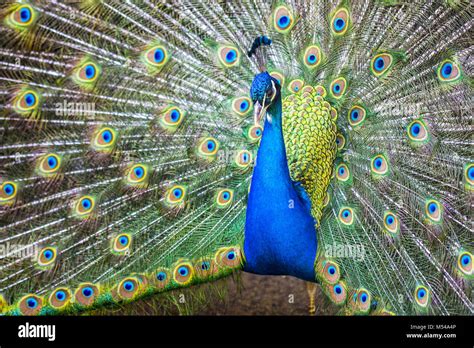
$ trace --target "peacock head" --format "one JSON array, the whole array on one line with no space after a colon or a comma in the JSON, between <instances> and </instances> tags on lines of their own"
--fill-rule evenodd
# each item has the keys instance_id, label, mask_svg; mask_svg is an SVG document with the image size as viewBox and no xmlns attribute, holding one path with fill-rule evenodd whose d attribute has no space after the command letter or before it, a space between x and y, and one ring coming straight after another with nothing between
<instances>
[{"instance_id":1,"label":"peacock head","mask_svg":"<svg viewBox=\"0 0 474 348\"><path fill-rule=\"evenodd\" d=\"M273 105L280 97L281 87L278 81L267 72L266 71L256 75L252 83L250 91L250 96L254 104L254 118L255 124L258 124L265 114L267 109Z\"/></svg>"}]
</instances>

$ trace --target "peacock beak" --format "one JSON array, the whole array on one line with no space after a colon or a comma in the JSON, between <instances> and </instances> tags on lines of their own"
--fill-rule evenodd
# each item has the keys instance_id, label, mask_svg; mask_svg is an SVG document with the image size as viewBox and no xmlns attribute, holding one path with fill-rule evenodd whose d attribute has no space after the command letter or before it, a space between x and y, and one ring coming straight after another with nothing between
<instances>
[{"instance_id":1,"label":"peacock beak","mask_svg":"<svg viewBox=\"0 0 474 348\"><path fill-rule=\"evenodd\" d=\"M266 111L266 106L265 108L263 107L262 106L259 101L256 101L254 105L254 121L255 125L259 125L259 124L263 117Z\"/></svg>"}]
</instances>

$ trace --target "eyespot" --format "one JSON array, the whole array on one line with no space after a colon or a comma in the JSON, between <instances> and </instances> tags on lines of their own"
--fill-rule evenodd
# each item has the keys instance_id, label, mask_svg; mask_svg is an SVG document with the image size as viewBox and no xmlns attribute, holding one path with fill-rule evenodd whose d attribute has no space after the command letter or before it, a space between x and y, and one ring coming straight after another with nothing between
<instances>
[{"instance_id":1,"label":"eyespot","mask_svg":"<svg viewBox=\"0 0 474 348\"><path fill-rule=\"evenodd\" d=\"M38 174L44 176L44 177L53 176L53 175L58 173L61 167L62 161L61 157L58 155L54 153L50 153L40 157L37 162L37 166L36 166Z\"/></svg>"},{"instance_id":2,"label":"eyespot","mask_svg":"<svg viewBox=\"0 0 474 348\"><path fill-rule=\"evenodd\" d=\"M37 17L37 12L29 5L24 5L14 6L15 9L11 13L7 19L7 23L11 27L15 29L25 29L33 24Z\"/></svg>"},{"instance_id":3,"label":"eyespot","mask_svg":"<svg viewBox=\"0 0 474 348\"><path fill-rule=\"evenodd\" d=\"M275 30L276 30L281 33L285 33L289 32L292 28L294 24L294 18L292 14L289 9L285 6L282 5L277 7L274 12L273 19L274 26Z\"/></svg>"},{"instance_id":4,"label":"eyespot","mask_svg":"<svg viewBox=\"0 0 474 348\"><path fill-rule=\"evenodd\" d=\"M57 309L61 309L65 307L69 304L72 297L71 291L67 288L63 287L61 287L54 290L49 297L49 303L53 308Z\"/></svg>"},{"instance_id":5,"label":"eyespot","mask_svg":"<svg viewBox=\"0 0 474 348\"><path fill-rule=\"evenodd\" d=\"M318 85L314 87L314 92L315 90L316 95L323 97L323 98L326 97L327 93L327 92L324 86L320 85Z\"/></svg>"},{"instance_id":6,"label":"eyespot","mask_svg":"<svg viewBox=\"0 0 474 348\"><path fill-rule=\"evenodd\" d=\"M242 117L246 115L250 112L252 104L250 98L244 97L240 97L235 99L234 99L232 103L232 110L238 115Z\"/></svg>"},{"instance_id":7,"label":"eyespot","mask_svg":"<svg viewBox=\"0 0 474 348\"><path fill-rule=\"evenodd\" d=\"M349 26L350 17L349 14L348 10L345 8L340 8L333 16L331 22L331 29L334 35L338 36L342 36L346 33Z\"/></svg>"},{"instance_id":8,"label":"eyespot","mask_svg":"<svg viewBox=\"0 0 474 348\"><path fill-rule=\"evenodd\" d=\"M185 285L191 282L194 275L194 271L192 266L190 263L184 262L183 263L179 263L175 268L173 274L173 278L175 282L181 285Z\"/></svg>"},{"instance_id":9,"label":"eyespot","mask_svg":"<svg viewBox=\"0 0 474 348\"><path fill-rule=\"evenodd\" d=\"M442 220L443 207L442 206L437 200L432 199L428 199L425 203L425 213L428 219L432 222L436 223L440 223Z\"/></svg>"},{"instance_id":10,"label":"eyespot","mask_svg":"<svg viewBox=\"0 0 474 348\"><path fill-rule=\"evenodd\" d=\"M126 233L120 233L112 238L112 253L116 254L121 255L125 254L130 248L132 241L132 237L130 234Z\"/></svg>"},{"instance_id":11,"label":"eyespot","mask_svg":"<svg viewBox=\"0 0 474 348\"><path fill-rule=\"evenodd\" d=\"M160 273L159 271L156 275L157 280L161 282L166 280L167 279L167 275L166 273L161 271Z\"/></svg>"},{"instance_id":12,"label":"eyespot","mask_svg":"<svg viewBox=\"0 0 474 348\"><path fill-rule=\"evenodd\" d=\"M168 61L170 57L169 56L167 51L164 46L158 45L156 45L146 50L143 57L144 57L144 61L147 66L147 67L156 68L160 68L164 66Z\"/></svg>"},{"instance_id":13,"label":"eyespot","mask_svg":"<svg viewBox=\"0 0 474 348\"><path fill-rule=\"evenodd\" d=\"M84 218L89 216L93 211L95 206L95 199L91 196L82 196L76 201L75 206L75 214L79 217L80 217Z\"/></svg>"},{"instance_id":14,"label":"eyespot","mask_svg":"<svg viewBox=\"0 0 474 348\"><path fill-rule=\"evenodd\" d=\"M223 248L219 249L216 253L216 257L215 258L218 264L224 267L237 268L241 266L241 255L240 248L238 247L229 247L227 248Z\"/></svg>"},{"instance_id":15,"label":"eyespot","mask_svg":"<svg viewBox=\"0 0 474 348\"><path fill-rule=\"evenodd\" d=\"M76 290L74 294L74 298L76 302L77 303L83 306L88 306L92 305L99 294L99 290L97 286L91 283L82 283Z\"/></svg>"},{"instance_id":16,"label":"eyespot","mask_svg":"<svg viewBox=\"0 0 474 348\"><path fill-rule=\"evenodd\" d=\"M344 95L346 88L347 82L346 84L346 79L342 77L336 79L332 82L330 86L330 91L333 98L339 99Z\"/></svg>"},{"instance_id":17,"label":"eyespot","mask_svg":"<svg viewBox=\"0 0 474 348\"><path fill-rule=\"evenodd\" d=\"M312 68L316 68L321 62L321 51L319 47L315 45L313 45L308 47L305 51L304 58L304 63L306 67L312 69Z\"/></svg>"},{"instance_id":18,"label":"eyespot","mask_svg":"<svg viewBox=\"0 0 474 348\"><path fill-rule=\"evenodd\" d=\"M473 190L474 188L474 165L473 163L469 163L464 166L464 176L465 188L469 190Z\"/></svg>"},{"instance_id":19,"label":"eyespot","mask_svg":"<svg viewBox=\"0 0 474 348\"><path fill-rule=\"evenodd\" d=\"M343 224L347 226L349 226L353 224L354 220L354 214L352 208L348 207L342 207L339 212L339 221Z\"/></svg>"},{"instance_id":20,"label":"eyespot","mask_svg":"<svg viewBox=\"0 0 474 348\"><path fill-rule=\"evenodd\" d=\"M451 60L446 60L439 64L437 71L438 79L442 82L454 82L460 79L461 77L461 70L458 64Z\"/></svg>"},{"instance_id":21,"label":"eyespot","mask_svg":"<svg viewBox=\"0 0 474 348\"><path fill-rule=\"evenodd\" d=\"M340 163L336 168L336 179L342 182L347 182L350 178L350 171L347 165L343 163Z\"/></svg>"},{"instance_id":22,"label":"eyespot","mask_svg":"<svg viewBox=\"0 0 474 348\"><path fill-rule=\"evenodd\" d=\"M90 60L86 59L75 68L75 72L73 76L75 82L82 86L86 88L90 88L97 80L101 73L101 69L99 65L94 62Z\"/></svg>"},{"instance_id":23,"label":"eyespot","mask_svg":"<svg viewBox=\"0 0 474 348\"><path fill-rule=\"evenodd\" d=\"M347 298L347 291L344 282L340 281L335 284L331 285L332 284L323 284L323 287L325 291L328 295L331 301L337 305L341 305L345 303Z\"/></svg>"},{"instance_id":24,"label":"eyespot","mask_svg":"<svg viewBox=\"0 0 474 348\"><path fill-rule=\"evenodd\" d=\"M217 271L218 270L214 260L210 259L205 259L205 258L197 261L194 266L195 269L195 273L199 278L204 279L214 275Z\"/></svg>"},{"instance_id":25,"label":"eyespot","mask_svg":"<svg viewBox=\"0 0 474 348\"><path fill-rule=\"evenodd\" d=\"M338 150L340 151L344 148L346 141L344 135L340 133L337 133L336 138L336 145Z\"/></svg>"},{"instance_id":26,"label":"eyespot","mask_svg":"<svg viewBox=\"0 0 474 348\"><path fill-rule=\"evenodd\" d=\"M36 107L38 103L38 99L37 94L33 91L27 91L22 94L20 99L19 101L20 105L19 105L23 110L28 111L35 108Z\"/></svg>"},{"instance_id":27,"label":"eyespot","mask_svg":"<svg viewBox=\"0 0 474 348\"><path fill-rule=\"evenodd\" d=\"M250 142L254 143L260 140L263 133L263 129L262 127L258 125L250 126L247 132L247 138L248 138Z\"/></svg>"},{"instance_id":28,"label":"eyespot","mask_svg":"<svg viewBox=\"0 0 474 348\"><path fill-rule=\"evenodd\" d=\"M411 144L414 145L421 145L425 144L430 141L429 140L429 133L427 127L425 123L422 119L418 119L413 121L408 125L407 129L407 133Z\"/></svg>"},{"instance_id":29,"label":"eyespot","mask_svg":"<svg viewBox=\"0 0 474 348\"><path fill-rule=\"evenodd\" d=\"M365 289L360 289L357 291L356 304L357 310L364 313L369 311L370 309L371 301L371 297L369 292Z\"/></svg>"},{"instance_id":30,"label":"eyespot","mask_svg":"<svg viewBox=\"0 0 474 348\"><path fill-rule=\"evenodd\" d=\"M57 254L56 248L52 247L45 247L39 252L37 262L39 267L43 268L46 267L52 266L56 260Z\"/></svg>"},{"instance_id":31,"label":"eyespot","mask_svg":"<svg viewBox=\"0 0 474 348\"><path fill-rule=\"evenodd\" d=\"M93 148L99 151L110 152L112 151L116 143L117 135L116 131L109 127L103 127L98 129L93 136L91 144Z\"/></svg>"},{"instance_id":32,"label":"eyespot","mask_svg":"<svg viewBox=\"0 0 474 348\"><path fill-rule=\"evenodd\" d=\"M198 145L197 151L197 155L201 158L208 160L214 160L219 149L219 143L215 138L209 137L201 140Z\"/></svg>"},{"instance_id":33,"label":"eyespot","mask_svg":"<svg viewBox=\"0 0 474 348\"><path fill-rule=\"evenodd\" d=\"M237 166L243 169L244 169L248 168L252 161L252 157L251 153L247 150L242 150L238 152L235 158L235 162Z\"/></svg>"},{"instance_id":34,"label":"eyespot","mask_svg":"<svg viewBox=\"0 0 474 348\"><path fill-rule=\"evenodd\" d=\"M199 269L203 271L207 271L209 270L211 266L210 261L203 261L199 262L197 266L198 266Z\"/></svg>"},{"instance_id":35,"label":"eyespot","mask_svg":"<svg viewBox=\"0 0 474 348\"><path fill-rule=\"evenodd\" d=\"M386 53L382 53L374 56L371 61L371 70L373 74L377 77L379 77L383 75L388 72L388 71L391 67L393 63L393 58L391 54Z\"/></svg>"},{"instance_id":36,"label":"eyespot","mask_svg":"<svg viewBox=\"0 0 474 348\"><path fill-rule=\"evenodd\" d=\"M400 227L398 218L394 213L390 211L386 211L384 214L384 227L387 232L392 235L397 235L399 232Z\"/></svg>"},{"instance_id":37,"label":"eyespot","mask_svg":"<svg viewBox=\"0 0 474 348\"><path fill-rule=\"evenodd\" d=\"M285 82L285 78L283 74L275 71L270 73L270 76L276 79L280 85L282 87L283 87Z\"/></svg>"},{"instance_id":38,"label":"eyespot","mask_svg":"<svg viewBox=\"0 0 474 348\"><path fill-rule=\"evenodd\" d=\"M0 204L10 203L14 200L17 195L18 188L17 184L12 181L4 181L0 186Z\"/></svg>"},{"instance_id":39,"label":"eyespot","mask_svg":"<svg viewBox=\"0 0 474 348\"><path fill-rule=\"evenodd\" d=\"M348 115L348 121L350 125L354 127L359 126L361 126L365 120L366 116L366 111L363 107L356 105L349 110Z\"/></svg>"},{"instance_id":40,"label":"eyespot","mask_svg":"<svg viewBox=\"0 0 474 348\"><path fill-rule=\"evenodd\" d=\"M216 194L215 202L216 202L218 208L226 208L231 205L231 204L233 200L233 194L234 194L233 190L229 189L219 189Z\"/></svg>"},{"instance_id":41,"label":"eyespot","mask_svg":"<svg viewBox=\"0 0 474 348\"><path fill-rule=\"evenodd\" d=\"M389 172L389 164L385 156L381 154L374 156L371 160L371 172L373 176L373 177L378 178L384 176L386 176Z\"/></svg>"},{"instance_id":42,"label":"eyespot","mask_svg":"<svg viewBox=\"0 0 474 348\"><path fill-rule=\"evenodd\" d=\"M420 285L416 287L414 296L415 298L416 303L421 307L427 307L430 299L430 292L425 286L421 285Z\"/></svg>"},{"instance_id":43,"label":"eyespot","mask_svg":"<svg viewBox=\"0 0 474 348\"><path fill-rule=\"evenodd\" d=\"M146 183L149 175L148 170L148 166L147 166L143 164L135 164L128 168L126 179L127 184L134 186L144 187L143 186L147 184Z\"/></svg>"},{"instance_id":44,"label":"eyespot","mask_svg":"<svg viewBox=\"0 0 474 348\"><path fill-rule=\"evenodd\" d=\"M121 299L125 300L129 300L132 299L138 294L139 290L139 282L136 278L132 277L129 277L124 279L118 284L117 289L117 293Z\"/></svg>"},{"instance_id":45,"label":"eyespot","mask_svg":"<svg viewBox=\"0 0 474 348\"><path fill-rule=\"evenodd\" d=\"M20 299L18 303L18 308L20 313L25 316L30 316L39 314L43 306L43 302L42 298L36 295L32 294L28 294Z\"/></svg>"},{"instance_id":46,"label":"eyespot","mask_svg":"<svg viewBox=\"0 0 474 348\"><path fill-rule=\"evenodd\" d=\"M330 284L334 284L339 281L340 276L340 272L338 264L332 261L327 261L324 263L322 275L323 276L323 280Z\"/></svg>"},{"instance_id":47,"label":"eyespot","mask_svg":"<svg viewBox=\"0 0 474 348\"><path fill-rule=\"evenodd\" d=\"M33 93L29 92L31 93L26 93L22 99L22 101L25 105L25 107L29 108L33 107L37 104L37 100L36 96Z\"/></svg>"},{"instance_id":48,"label":"eyespot","mask_svg":"<svg viewBox=\"0 0 474 348\"><path fill-rule=\"evenodd\" d=\"M170 279L170 273L168 269L160 268L153 274L153 283L158 289L162 289L166 287L169 283Z\"/></svg>"},{"instance_id":49,"label":"eyespot","mask_svg":"<svg viewBox=\"0 0 474 348\"><path fill-rule=\"evenodd\" d=\"M304 81L300 79L295 79L290 82L288 86L288 90L292 93L297 93L302 89L304 85Z\"/></svg>"},{"instance_id":50,"label":"eyespot","mask_svg":"<svg viewBox=\"0 0 474 348\"><path fill-rule=\"evenodd\" d=\"M459 269L464 275L471 276L473 275L472 254L466 251L464 251L459 254L457 264Z\"/></svg>"},{"instance_id":51,"label":"eyespot","mask_svg":"<svg viewBox=\"0 0 474 348\"><path fill-rule=\"evenodd\" d=\"M13 107L14 111L20 114L29 114L39 109L40 104L42 100L41 96L38 92L28 88L19 91L15 97L13 103Z\"/></svg>"},{"instance_id":52,"label":"eyespot","mask_svg":"<svg viewBox=\"0 0 474 348\"><path fill-rule=\"evenodd\" d=\"M175 206L179 205L184 202L186 195L187 189L183 186L179 185L175 185L168 190L166 195L165 204L169 205L170 206Z\"/></svg>"},{"instance_id":53,"label":"eyespot","mask_svg":"<svg viewBox=\"0 0 474 348\"><path fill-rule=\"evenodd\" d=\"M240 60L240 53L235 46L226 45L224 46L219 47L218 52L219 61L221 62L223 66L228 68L231 67L238 65Z\"/></svg>"},{"instance_id":54,"label":"eyespot","mask_svg":"<svg viewBox=\"0 0 474 348\"><path fill-rule=\"evenodd\" d=\"M177 130L177 129L182 122L184 118L184 112L179 108L175 106L169 106L160 116L159 121L161 128L168 131L171 133Z\"/></svg>"}]
</instances>

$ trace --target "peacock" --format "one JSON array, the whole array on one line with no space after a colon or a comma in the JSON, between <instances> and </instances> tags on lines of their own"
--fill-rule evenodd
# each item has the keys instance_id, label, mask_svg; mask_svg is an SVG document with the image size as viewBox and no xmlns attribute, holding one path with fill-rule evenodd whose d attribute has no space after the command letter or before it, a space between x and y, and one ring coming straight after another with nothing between
<instances>
[{"instance_id":1,"label":"peacock","mask_svg":"<svg viewBox=\"0 0 474 348\"><path fill-rule=\"evenodd\" d=\"M474 165L472 99L473 78L473 4L464 0L427 1L221 0L90 0L78 1L4 1L0 6L1 129L0 158L0 310L4 315L55 315L80 313L222 278L242 271L265 275L290 275L318 285L343 315L473 315L473 223Z\"/></svg>"}]
</instances>

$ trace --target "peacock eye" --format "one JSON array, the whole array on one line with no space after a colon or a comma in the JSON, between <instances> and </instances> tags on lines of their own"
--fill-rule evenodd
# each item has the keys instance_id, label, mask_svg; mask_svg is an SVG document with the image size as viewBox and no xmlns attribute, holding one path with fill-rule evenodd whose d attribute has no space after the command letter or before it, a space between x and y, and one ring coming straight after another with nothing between
<instances>
[{"instance_id":1,"label":"peacock eye","mask_svg":"<svg viewBox=\"0 0 474 348\"><path fill-rule=\"evenodd\" d=\"M140 289L140 283L138 279L134 277L128 277L121 281L118 285L117 289L117 293L118 297L124 300L128 300L133 298L137 294Z\"/></svg>"},{"instance_id":2,"label":"peacock eye","mask_svg":"<svg viewBox=\"0 0 474 348\"><path fill-rule=\"evenodd\" d=\"M93 61L87 60L83 63L78 65L75 69L75 73L72 78L79 84L86 88L95 82L101 73L101 67Z\"/></svg>"},{"instance_id":3,"label":"peacock eye","mask_svg":"<svg viewBox=\"0 0 474 348\"><path fill-rule=\"evenodd\" d=\"M350 20L350 16L347 8L340 8L333 16L331 22L331 29L334 35L339 36L343 35L347 32L349 25Z\"/></svg>"},{"instance_id":4,"label":"peacock eye","mask_svg":"<svg viewBox=\"0 0 474 348\"><path fill-rule=\"evenodd\" d=\"M110 152L114 149L117 138L117 132L113 129L109 127L102 127L95 132L91 142L91 146L98 151Z\"/></svg>"},{"instance_id":5,"label":"peacock eye","mask_svg":"<svg viewBox=\"0 0 474 348\"><path fill-rule=\"evenodd\" d=\"M218 208L225 208L231 205L233 197L233 190L229 189L221 189L217 192L216 197L216 203Z\"/></svg>"},{"instance_id":6,"label":"peacock eye","mask_svg":"<svg viewBox=\"0 0 474 348\"><path fill-rule=\"evenodd\" d=\"M429 303L430 297L430 291L424 286L422 285L418 285L415 291L415 300L417 304L421 307L427 307Z\"/></svg>"},{"instance_id":7,"label":"peacock eye","mask_svg":"<svg viewBox=\"0 0 474 348\"><path fill-rule=\"evenodd\" d=\"M160 281L164 281L167 277L166 278L166 273L162 272L159 272L157 275L157 279Z\"/></svg>"},{"instance_id":8,"label":"peacock eye","mask_svg":"<svg viewBox=\"0 0 474 348\"><path fill-rule=\"evenodd\" d=\"M95 199L91 196L81 196L75 203L75 205L74 212L76 216L81 218L85 218L89 217L94 209L95 205Z\"/></svg>"},{"instance_id":9,"label":"peacock eye","mask_svg":"<svg viewBox=\"0 0 474 348\"><path fill-rule=\"evenodd\" d=\"M229 45L225 45L218 48L218 58L221 63L226 68L232 67L238 65L240 60L240 53L237 49L236 47Z\"/></svg>"},{"instance_id":10,"label":"peacock eye","mask_svg":"<svg viewBox=\"0 0 474 348\"><path fill-rule=\"evenodd\" d=\"M274 93L274 92L273 88L269 88L271 89L267 90L266 95L267 99L271 99L273 97Z\"/></svg>"},{"instance_id":11,"label":"peacock eye","mask_svg":"<svg viewBox=\"0 0 474 348\"><path fill-rule=\"evenodd\" d=\"M186 263L183 263L176 266L174 271L173 273L173 277L176 283L183 285L187 284L192 280L193 276L193 269L190 264Z\"/></svg>"},{"instance_id":12,"label":"peacock eye","mask_svg":"<svg viewBox=\"0 0 474 348\"><path fill-rule=\"evenodd\" d=\"M89 287L85 287L82 289L82 293L85 297L89 297L93 295L93 290Z\"/></svg>"},{"instance_id":13,"label":"peacock eye","mask_svg":"<svg viewBox=\"0 0 474 348\"><path fill-rule=\"evenodd\" d=\"M286 33L290 31L294 24L294 19L293 15L290 10L290 9L283 5L281 5L274 10L273 17L273 21L274 27L278 32L282 33Z\"/></svg>"},{"instance_id":14,"label":"peacock eye","mask_svg":"<svg viewBox=\"0 0 474 348\"><path fill-rule=\"evenodd\" d=\"M46 247L40 251L37 262L39 267L45 267L52 266L52 265L55 261L57 254L56 249L52 247Z\"/></svg>"},{"instance_id":15,"label":"peacock eye","mask_svg":"<svg viewBox=\"0 0 474 348\"><path fill-rule=\"evenodd\" d=\"M135 289L135 284L131 281L126 281L123 285L124 290L129 291L127 292L133 291L134 287Z\"/></svg>"},{"instance_id":16,"label":"peacock eye","mask_svg":"<svg viewBox=\"0 0 474 348\"><path fill-rule=\"evenodd\" d=\"M122 255L130 249L130 246L132 242L132 236L126 233L122 233L118 235L113 237L112 242L112 253L119 255Z\"/></svg>"},{"instance_id":17,"label":"peacock eye","mask_svg":"<svg viewBox=\"0 0 474 348\"><path fill-rule=\"evenodd\" d=\"M0 185L0 204L2 203L6 203L14 199L17 193L17 184L11 181L5 181L4 183Z\"/></svg>"},{"instance_id":18,"label":"peacock eye","mask_svg":"<svg viewBox=\"0 0 474 348\"><path fill-rule=\"evenodd\" d=\"M68 305L71 299L72 294L71 293L69 289L64 287L61 287L54 290L49 297L49 305L54 308L56 309L60 309Z\"/></svg>"},{"instance_id":19,"label":"peacock eye","mask_svg":"<svg viewBox=\"0 0 474 348\"><path fill-rule=\"evenodd\" d=\"M439 64L437 71L437 75L439 80L442 82L454 82L460 79L462 74L461 75L461 70L459 65L455 62L451 60L448 59Z\"/></svg>"},{"instance_id":20,"label":"peacock eye","mask_svg":"<svg viewBox=\"0 0 474 348\"><path fill-rule=\"evenodd\" d=\"M357 292L357 296L355 299L358 310L362 312L367 312L370 308L371 298L370 294L367 290L363 289L361 289Z\"/></svg>"},{"instance_id":21,"label":"peacock eye","mask_svg":"<svg viewBox=\"0 0 474 348\"><path fill-rule=\"evenodd\" d=\"M141 164L135 164L128 169L127 172L125 179L126 183L130 185L141 187L147 183L148 175L148 166Z\"/></svg>"},{"instance_id":22,"label":"peacock eye","mask_svg":"<svg viewBox=\"0 0 474 348\"><path fill-rule=\"evenodd\" d=\"M38 303L36 299L32 298L30 298L29 300L28 298L27 305L28 307L33 309L37 307Z\"/></svg>"}]
</instances>

